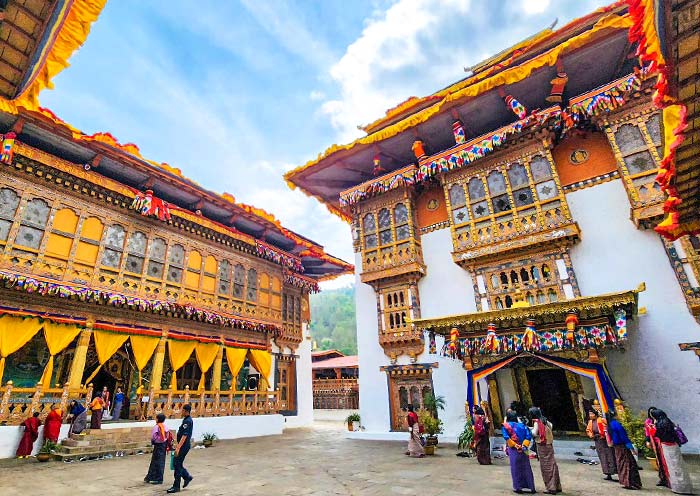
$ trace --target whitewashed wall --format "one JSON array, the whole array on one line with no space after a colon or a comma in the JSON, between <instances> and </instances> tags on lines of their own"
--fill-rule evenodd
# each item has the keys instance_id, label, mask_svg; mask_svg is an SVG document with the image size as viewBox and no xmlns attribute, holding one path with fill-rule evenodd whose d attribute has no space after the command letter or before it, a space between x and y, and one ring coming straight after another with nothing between
<instances>
[{"instance_id":1,"label":"whitewashed wall","mask_svg":"<svg viewBox=\"0 0 700 496\"><path fill-rule=\"evenodd\" d=\"M582 232L582 241L571 250L572 261L583 297L633 289L641 282L646 282L646 291L640 294L639 305L647 310L629 330L629 342L625 353L609 352L607 361L614 382L627 402L636 410L646 410L650 405L666 410L671 419L681 424L690 441L686 448L691 451L700 449L700 426L695 415L700 404L700 363L693 353L680 351L677 343L700 340L700 327L690 314L680 287L658 235L652 231L639 231L629 219L630 207L622 182L617 180L591 188L580 190L566 195L573 217L578 222Z\"/></svg>"},{"instance_id":2,"label":"whitewashed wall","mask_svg":"<svg viewBox=\"0 0 700 496\"><path fill-rule=\"evenodd\" d=\"M208 432L216 434L219 439L232 439L283 434L284 418L280 415L252 415L250 416L237 416L194 418L193 440L200 441L202 434ZM0 426L0 458L11 458L15 456L16 450L23 433L23 429L17 426ZM105 430L119 428L144 427L151 427L156 424L152 421L147 422L134 422L104 423L101 427ZM43 426L40 426L39 439L35 442L33 455L37 453L43 442ZM181 423L181 419L169 419L165 421L168 428L176 430ZM59 441L67 437L69 428L68 423L61 426Z\"/></svg>"},{"instance_id":3,"label":"whitewashed wall","mask_svg":"<svg viewBox=\"0 0 700 496\"><path fill-rule=\"evenodd\" d=\"M311 349L312 345L307 324L303 324L303 340L299 345L296 351L298 357L296 361L297 412L297 416L291 416L285 417L285 427L289 428L310 426L313 422L313 401L312 380L311 357Z\"/></svg>"},{"instance_id":4,"label":"whitewashed wall","mask_svg":"<svg viewBox=\"0 0 700 496\"><path fill-rule=\"evenodd\" d=\"M442 229L421 236L421 241L427 273L418 283L421 305L421 316L426 319L448 315L476 312L473 286L471 275L453 262L451 254L453 249L450 229ZM444 438L454 442L462 430L465 419L466 385L466 374L460 361L426 353L429 345L426 335L426 350L418 359L418 363L427 363L438 362L438 367L433 370L433 383L435 394L445 398L445 410L439 414L444 423ZM437 336L437 352L441 350L444 340Z\"/></svg>"},{"instance_id":5,"label":"whitewashed wall","mask_svg":"<svg viewBox=\"0 0 700 496\"><path fill-rule=\"evenodd\" d=\"M389 361L378 341L378 326L376 296L372 287L361 282L359 275L362 265L362 259L360 254L356 254L355 260L356 272L355 292L356 306L357 339L359 370L359 393L361 424L367 432L386 432L390 430L390 419L387 375L379 369L382 365L387 365Z\"/></svg>"}]
</instances>

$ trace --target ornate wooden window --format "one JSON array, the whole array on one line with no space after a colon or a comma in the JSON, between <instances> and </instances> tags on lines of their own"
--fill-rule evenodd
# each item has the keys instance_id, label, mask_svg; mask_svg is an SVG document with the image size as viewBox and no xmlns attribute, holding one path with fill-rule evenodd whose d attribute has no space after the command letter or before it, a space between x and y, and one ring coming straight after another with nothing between
<instances>
[{"instance_id":1,"label":"ornate wooden window","mask_svg":"<svg viewBox=\"0 0 700 496\"><path fill-rule=\"evenodd\" d=\"M213 256L209 255L204 259L203 275L202 278L202 292L210 294L214 294L216 287L217 268L217 264L216 260Z\"/></svg>"},{"instance_id":2,"label":"ornate wooden window","mask_svg":"<svg viewBox=\"0 0 700 496\"><path fill-rule=\"evenodd\" d=\"M247 288L246 301L253 303L258 301L258 275L256 270L251 268L248 272L247 283Z\"/></svg>"},{"instance_id":3,"label":"ornate wooden window","mask_svg":"<svg viewBox=\"0 0 700 496\"><path fill-rule=\"evenodd\" d=\"M411 236L409 222L409 213L408 209L404 203L399 203L394 209L394 227L396 234L396 240L399 241L410 239Z\"/></svg>"},{"instance_id":4,"label":"ornate wooden window","mask_svg":"<svg viewBox=\"0 0 700 496\"><path fill-rule=\"evenodd\" d=\"M28 201L24 207L21 221L19 229L15 239L15 245L23 248L27 248L35 252L39 250L43 238L50 212L50 207L46 201L38 198L35 198Z\"/></svg>"},{"instance_id":5,"label":"ornate wooden window","mask_svg":"<svg viewBox=\"0 0 700 496\"><path fill-rule=\"evenodd\" d=\"M183 246L179 244L175 244L170 247L168 258L167 281L173 283L180 284L182 280L185 252Z\"/></svg>"},{"instance_id":6,"label":"ornate wooden window","mask_svg":"<svg viewBox=\"0 0 700 496\"><path fill-rule=\"evenodd\" d=\"M102 238L104 230L104 225L101 220L95 217L89 217L83 221L77 248L75 254L74 261L79 264L83 264L86 268L95 266L96 265L100 242Z\"/></svg>"},{"instance_id":7,"label":"ornate wooden window","mask_svg":"<svg viewBox=\"0 0 700 496\"><path fill-rule=\"evenodd\" d=\"M270 278L268 274L262 271L259 278L259 293L258 302L261 307L270 308Z\"/></svg>"},{"instance_id":8,"label":"ornate wooden window","mask_svg":"<svg viewBox=\"0 0 700 496\"><path fill-rule=\"evenodd\" d=\"M197 290L199 287L202 265L202 256L197 250L191 250L188 255L187 270L185 276L185 287L189 289Z\"/></svg>"},{"instance_id":9,"label":"ornate wooden window","mask_svg":"<svg viewBox=\"0 0 700 496\"><path fill-rule=\"evenodd\" d=\"M661 114L649 107L621 116L616 120L606 126L606 132L618 162L618 166L632 206L633 220L638 224L651 226L651 219L662 216L662 204L664 200L664 196L655 180L659 163L663 155L663 144L661 124Z\"/></svg>"},{"instance_id":10,"label":"ornate wooden window","mask_svg":"<svg viewBox=\"0 0 700 496\"><path fill-rule=\"evenodd\" d=\"M20 200L19 195L14 190L7 188L2 188L0 191L0 244L4 245L8 238Z\"/></svg>"},{"instance_id":11,"label":"ornate wooden window","mask_svg":"<svg viewBox=\"0 0 700 496\"><path fill-rule=\"evenodd\" d=\"M407 293L408 289L400 289L398 290L390 291L383 293L383 314L384 324L383 328L384 332L393 332L403 330L408 327L407 319L409 319L409 309Z\"/></svg>"},{"instance_id":12,"label":"ornate wooden window","mask_svg":"<svg viewBox=\"0 0 700 496\"><path fill-rule=\"evenodd\" d=\"M281 309L281 290L282 292L281 282L280 278L273 276L271 278L271 308L278 311Z\"/></svg>"},{"instance_id":13,"label":"ornate wooden window","mask_svg":"<svg viewBox=\"0 0 700 496\"><path fill-rule=\"evenodd\" d=\"M540 231L549 230L567 223L572 223L565 199L548 152L540 151L522 156L516 159L496 164L481 171L473 172L461 172L446 178L446 197L451 212L454 250L459 252Z\"/></svg>"},{"instance_id":14,"label":"ornate wooden window","mask_svg":"<svg viewBox=\"0 0 700 496\"><path fill-rule=\"evenodd\" d=\"M288 319L288 296L287 294L283 294L282 299L282 306L281 310L282 314L282 321L286 323Z\"/></svg>"},{"instance_id":15,"label":"ornate wooden window","mask_svg":"<svg viewBox=\"0 0 700 496\"><path fill-rule=\"evenodd\" d=\"M233 297L240 300L243 300L245 291L245 275L246 273L244 268L241 264L237 264L234 269L234 278L233 293Z\"/></svg>"},{"instance_id":16,"label":"ornate wooden window","mask_svg":"<svg viewBox=\"0 0 700 496\"><path fill-rule=\"evenodd\" d=\"M221 295L230 296L231 290L232 289L231 282L231 263L227 260L222 260L219 265L219 269L218 278L219 279L218 292Z\"/></svg>"},{"instance_id":17,"label":"ornate wooden window","mask_svg":"<svg viewBox=\"0 0 700 496\"><path fill-rule=\"evenodd\" d=\"M127 244L127 256L126 260L125 271L134 274L141 274L143 271L146 252L146 248L148 240L146 235L143 232L137 231L130 234Z\"/></svg>"},{"instance_id":18,"label":"ornate wooden window","mask_svg":"<svg viewBox=\"0 0 700 496\"><path fill-rule=\"evenodd\" d=\"M526 304L530 306L570 299L580 295L569 256L566 251L560 251L534 255L524 259L519 259L475 268L472 274L474 280L475 294L479 311L498 310Z\"/></svg>"},{"instance_id":19,"label":"ornate wooden window","mask_svg":"<svg viewBox=\"0 0 700 496\"><path fill-rule=\"evenodd\" d=\"M69 259L76 231L78 227L79 218L75 211L69 208L61 208L54 213L52 227L49 233L47 243L44 252L47 257L55 258L66 261Z\"/></svg>"},{"instance_id":20,"label":"ornate wooden window","mask_svg":"<svg viewBox=\"0 0 700 496\"><path fill-rule=\"evenodd\" d=\"M155 238L150 241L148 249L148 257L149 259L148 264L147 277L157 280L163 280L165 259L167 246L165 241L160 238Z\"/></svg>"},{"instance_id":21,"label":"ornate wooden window","mask_svg":"<svg viewBox=\"0 0 700 496\"><path fill-rule=\"evenodd\" d=\"M124 227L118 224L113 224L108 227L103 238L104 249L102 254L101 265L108 268L119 270L121 263L126 233Z\"/></svg>"}]
</instances>

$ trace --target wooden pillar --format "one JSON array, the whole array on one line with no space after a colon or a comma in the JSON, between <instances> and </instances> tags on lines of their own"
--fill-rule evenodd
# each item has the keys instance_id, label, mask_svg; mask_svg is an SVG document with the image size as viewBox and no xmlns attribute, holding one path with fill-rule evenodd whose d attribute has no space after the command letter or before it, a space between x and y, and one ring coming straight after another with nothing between
<instances>
[{"instance_id":1,"label":"wooden pillar","mask_svg":"<svg viewBox=\"0 0 700 496\"><path fill-rule=\"evenodd\" d=\"M153 364L150 385L150 390L161 390L161 385L163 372L163 368L165 356L165 348L167 339L167 335L165 332L157 346L153 360Z\"/></svg>"},{"instance_id":2,"label":"wooden pillar","mask_svg":"<svg viewBox=\"0 0 700 496\"><path fill-rule=\"evenodd\" d=\"M342 373L341 369L337 368L335 369L336 379L341 379L342 377Z\"/></svg>"},{"instance_id":3,"label":"wooden pillar","mask_svg":"<svg viewBox=\"0 0 700 496\"><path fill-rule=\"evenodd\" d=\"M490 374L487 378L489 392L490 408L493 416L492 421L492 427L500 426L504 418L504 413L500 401L500 397L498 385L495 374Z\"/></svg>"},{"instance_id":4,"label":"wooden pillar","mask_svg":"<svg viewBox=\"0 0 700 496\"><path fill-rule=\"evenodd\" d=\"M220 390L222 371L223 358L224 348L223 344L220 345L218 353L213 365L212 378L212 384L211 388L216 391Z\"/></svg>"},{"instance_id":5,"label":"wooden pillar","mask_svg":"<svg viewBox=\"0 0 700 496\"><path fill-rule=\"evenodd\" d=\"M86 359L90 341L92 335L93 321L88 321L84 330L80 333L72 361L68 381L69 389L80 389L82 380L86 363Z\"/></svg>"}]
</instances>

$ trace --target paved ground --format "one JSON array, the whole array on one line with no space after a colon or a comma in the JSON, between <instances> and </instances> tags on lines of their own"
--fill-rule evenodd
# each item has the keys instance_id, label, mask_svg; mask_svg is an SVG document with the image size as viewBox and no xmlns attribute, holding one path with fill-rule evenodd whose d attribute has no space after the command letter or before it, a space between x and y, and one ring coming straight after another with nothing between
<instances>
[{"instance_id":1,"label":"paved ground","mask_svg":"<svg viewBox=\"0 0 700 496\"><path fill-rule=\"evenodd\" d=\"M475 460L456 457L454 445L441 447L436 456L423 459L410 459L403 454L404 446L398 443L349 440L343 438L342 424L318 421L314 429L289 430L282 436L220 442L211 449L191 451L186 464L196 480L181 494L190 495L223 495L254 496L309 495L318 496L341 495L374 496L405 495L446 496L471 494L480 495L497 495L512 494L507 460L497 460L493 466L478 467ZM0 463L0 496L45 494L58 495L90 494L111 495L141 495L162 494L169 485L151 486L142 483L149 461L149 455L69 464L55 462L43 464L30 460L5 460ZM604 482L599 467L583 465L575 462L559 462L565 495L630 495L616 483ZM648 468L641 473L646 493L673 495L670 491L655 488L655 474ZM700 491L700 466L695 462L691 469L696 488ZM543 490L538 464L534 461L533 468L538 489ZM172 472L166 468L166 479L172 478Z\"/></svg>"}]
</instances>

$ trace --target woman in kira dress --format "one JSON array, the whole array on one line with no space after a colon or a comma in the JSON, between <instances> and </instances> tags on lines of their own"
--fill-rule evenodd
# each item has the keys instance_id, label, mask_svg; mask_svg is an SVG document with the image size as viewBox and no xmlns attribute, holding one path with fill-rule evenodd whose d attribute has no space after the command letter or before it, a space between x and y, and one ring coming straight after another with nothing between
<instances>
[{"instance_id":1,"label":"woman in kira dress","mask_svg":"<svg viewBox=\"0 0 700 496\"><path fill-rule=\"evenodd\" d=\"M408 411L407 418L407 422L409 430L409 438L407 454L413 457L421 458L425 456L424 450L420 440L420 425L418 417L414 410L413 404L409 404L407 407Z\"/></svg>"},{"instance_id":2,"label":"woman in kira dress","mask_svg":"<svg viewBox=\"0 0 700 496\"><path fill-rule=\"evenodd\" d=\"M552 424L543 415L540 408L536 407L531 407L528 413L532 419L533 425L531 430L534 442L537 446L537 454L539 459L541 472L546 489L545 493L556 494L562 491L558 466L554 454Z\"/></svg>"},{"instance_id":3,"label":"woman in kira dress","mask_svg":"<svg viewBox=\"0 0 700 496\"><path fill-rule=\"evenodd\" d=\"M166 451L172 447L168 448L168 430L164 423L166 418L164 414L157 414L156 423L152 430L151 444L153 445L153 450L148 472L143 481L152 484L162 484L166 458Z\"/></svg>"},{"instance_id":4,"label":"woman in kira dress","mask_svg":"<svg viewBox=\"0 0 700 496\"><path fill-rule=\"evenodd\" d=\"M57 443L59 437L61 426L63 419L63 414L61 409L53 405L50 412L47 416L44 423L44 439Z\"/></svg>"},{"instance_id":5,"label":"woman in kira dress","mask_svg":"<svg viewBox=\"0 0 700 496\"><path fill-rule=\"evenodd\" d=\"M70 429L69 434L79 434L86 428L87 422L87 409L78 401L72 400L70 404L69 415L71 419L71 425Z\"/></svg>"},{"instance_id":6,"label":"woman in kira dress","mask_svg":"<svg viewBox=\"0 0 700 496\"><path fill-rule=\"evenodd\" d=\"M474 444L477 460L480 465L491 465L489 429L490 423L482 407L480 406L474 406Z\"/></svg>"},{"instance_id":7,"label":"woman in kira dress","mask_svg":"<svg viewBox=\"0 0 700 496\"><path fill-rule=\"evenodd\" d=\"M103 416L103 412L105 405L100 393L97 393L95 397L92 401L90 405L91 414L91 418L90 429L101 429L101 424Z\"/></svg>"},{"instance_id":8,"label":"woman in kira dress","mask_svg":"<svg viewBox=\"0 0 700 496\"><path fill-rule=\"evenodd\" d=\"M619 482L625 489L642 489L642 484L637 464L632 451L634 447L628 436L626 431L617 419L615 413L611 411L607 413L609 444L613 447L618 474Z\"/></svg>"},{"instance_id":9,"label":"woman in kira dress","mask_svg":"<svg viewBox=\"0 0 700 496\"><path fill-rule=\"evenodd\" d=\"M30 456L33 450L34 442L38 439L40 422L39 418L39 412L34 412L32 416L27 419L20 425L24 427L24 431L16 452L16 456L19 458L25 458Z\"/></svg>"},{"instance_id":10,"label":"woman in kira dress","mask_svg":"<svg viewBox=\"0 0 700 496\"><path fill-rule=\"evenodd\" d=\"M608 445L607 436L607 422L604 418L600 416L596 410L589 410L589 421L586 430L588 437L594 440L596 452L600 461L601 469L605 476L605 480L609 481L618 482L611 476L617 473L614 450Z\"/></svg>"},{"instance_id":11,"label":"woman in kira dress","mask_svg":"<svg viewBox=\"0 0 700 496\"><path fill-rule=\"evenodd\" d=\"M664 411L656 409L652 409L650 413L654 420L654 425L653 436L659 440L661 451L661 458L664 463L663 467L668 485L673 492L679 494L693 494L693 486L682 457L680 446L675 424L670 420Z\"/></svg>"},{"instance_id":12,"label":"woman in kira dress","mask_svg":"<svg viewBox=\"0 0 700 496\"><path fill-rule=\"evenodd\" d=\"M648 415L645 421L644 426L647 448L652 449L657 463L659 480L656 485L660 487L670 487L667 475L667 471L663 457L661 442L656 435L655 419L652 415L652 412L658 410L654 407L650 407L648 410Z\"/></svg>"},{"instance_id":13,"label":"woman in kira dress","mask_svg":"<svg viewBox=\"0 0 700 496\"><path fill-rule=\"evenodd\" d=\"M532 440L530 429L518 420L518 414L513 410L509 408L502 429L502 435L506 442L506 452L509 459L514 492L518 493L522 493L524 488L529 490L532 493L536 493L533 474L530 463L528 451Z\"/></svg>"}]
</instances>

